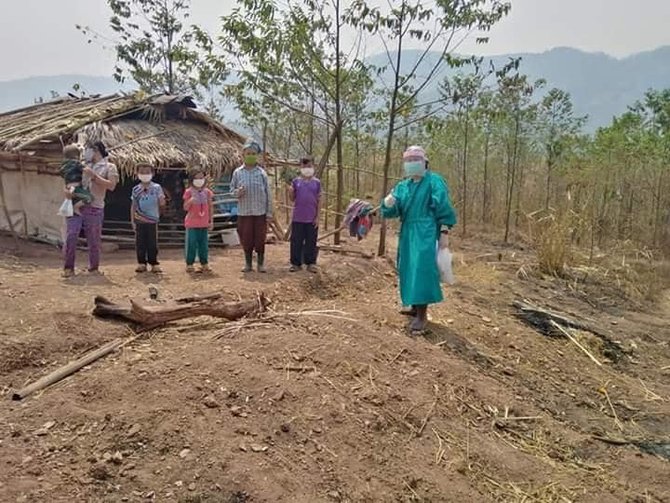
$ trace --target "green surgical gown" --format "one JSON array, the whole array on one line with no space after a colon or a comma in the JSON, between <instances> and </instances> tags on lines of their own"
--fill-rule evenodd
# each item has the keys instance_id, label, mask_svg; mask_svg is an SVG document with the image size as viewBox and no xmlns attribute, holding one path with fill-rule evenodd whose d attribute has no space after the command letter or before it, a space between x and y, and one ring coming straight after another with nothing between
<instances>
[{"instance_id":1,"label":"green surgical gown","mask_svg":"<svg viewBox=\"0 0 670 503\"><path fill-rule=\"evenodd\" d=\"M427 171L424 177L419 181L408 179L399 182L391 193L396 199L395 207L387 208L383 202L381 208L383 218L399 218L401 222L397 258L397 267L399 276L400 292L403 305L426 305L441 302L443 297L436 257L436 248L442 226L452 226L456 224L456 215L451 203L447 183L440 175Z\"/></svg>"}]
</instances>

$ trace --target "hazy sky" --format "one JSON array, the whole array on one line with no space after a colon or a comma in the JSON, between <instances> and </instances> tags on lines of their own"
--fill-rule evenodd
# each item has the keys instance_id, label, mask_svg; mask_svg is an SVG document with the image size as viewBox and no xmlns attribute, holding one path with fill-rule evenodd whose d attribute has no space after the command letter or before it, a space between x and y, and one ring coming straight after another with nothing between
<instances>
[{"instance_id":1,"label":"hazy sky","mask_svg":"<svg viewBox=\"0 0 670 503\"><path fill-rule=\"evenodd\" d=\"M476 52L480 54L497 54L515 52L539 52L558 46L568 46L590 51L605 52L618 57L670 44L670 0L522 0L512 0L512 14L492 30L490 43L486 46L462 45L461 52ZM2 0L3 11L0 17L0 81L39 75L70 74L111 75L115 58L112 51L94 43L88 46L84 37L75 28L75 24L89 25L104 32L108 16L106 0ZM219 16L228 12L235 0L192 0L193 21L212 31L216 31Z\"/></svg>"}]
</instances>

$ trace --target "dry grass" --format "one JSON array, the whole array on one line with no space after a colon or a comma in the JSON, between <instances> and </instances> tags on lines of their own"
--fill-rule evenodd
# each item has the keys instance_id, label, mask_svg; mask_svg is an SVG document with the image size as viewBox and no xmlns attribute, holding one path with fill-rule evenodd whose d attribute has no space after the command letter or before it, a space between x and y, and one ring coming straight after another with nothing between
<instances>
[{"instance_id":1,"label":"dry grass","mask_svg":"<svg viewBox=\"0 0 670 503\"><path fill-rule=\"evenodd\" d=\"M610 255L597 257L587 266L588 258L574 260L584 263L572 268L570 272L578 288L578 284L599 288L624 300L642 304L647 302L654 303L661 301L666 293L670 288L670 260L656 261L653 256L643 257L637 250L627 254L614 252Z\"/></svg>"},{"instance_id":2,"label":"dry grass","mask_svg":"<svg viewBox=\"0 0 670 503\"><path fill-rule=\"evenodd\" d=\"M538 264L541 272L560 277L564 277L572 258L571 244L572 220L570 212L559 212L552 211L544 216L529 215L531 233L537 253Z\"/></svg>"}]
</instances>

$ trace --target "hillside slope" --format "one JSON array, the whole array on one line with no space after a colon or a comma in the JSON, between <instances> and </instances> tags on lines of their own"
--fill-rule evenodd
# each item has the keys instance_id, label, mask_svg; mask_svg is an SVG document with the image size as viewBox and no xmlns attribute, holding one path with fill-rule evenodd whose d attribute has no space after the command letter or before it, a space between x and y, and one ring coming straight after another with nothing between
<instances>
[{"instance_id":1,"label":"hillside slope","mask_svg":"<svg viewBox=\"0 0 670 503\"><path fill-rule=\"evenodd\" d=\"M202 317L150 332L145 338L22 403L8 402L0 411L0 486L4 501L80 501L273 502L410 502L415 501L668 502L667 461L646 452L666 435L670 426L668 368L670 357L670 311L626 297L606 283L578 284L530 275L532 254L482 241L464 242L457 258L459 285L447 291L448 300L432 312L431 332L426 337L410 338L404 333L405 320L396 313L395 273L386 262L322 253L320 275L285 273L286 245L275 245L269 250L270 274L242 276L238 271L241 253L235 249L214 254L215 277L187 279L179 252L165 252L162 261L166 274L161 278L133 275L133 254L120 252L105 256L105 278L80 276L69 283L58 279L59 254L25 244L21 259L5 254L0 260L0 309L6 313L0 345L0 379L4 395L99 344L129 333L124 325L97 320L89 315L94 294L125 302L126 297L146 298L147 283L158 283L162 300L199 292L223 291L232 298L264 292L274 300L272 317L227 325ZM546 337L516 319L510 303L519 297L591 321L623 351L613 353L594 335L575 331L575 336L604 366L599 367L568 339ZM318 314L329 308L341 313Z\"/></svg>"}]
</instances>

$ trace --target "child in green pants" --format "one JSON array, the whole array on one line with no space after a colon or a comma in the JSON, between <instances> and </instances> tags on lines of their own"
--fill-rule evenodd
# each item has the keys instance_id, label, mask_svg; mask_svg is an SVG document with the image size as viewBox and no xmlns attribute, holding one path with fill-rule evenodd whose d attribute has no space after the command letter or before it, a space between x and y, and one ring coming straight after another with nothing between
<instances>
[{"instance_id":1,"label":"child in green pants","mask_svg":"<svg viewBox=\"0 0 670 503\"><path fill-rule=\"evenodd\" d=\"M184 209L187 213L185 218L186 240L185 245L187 272L194 272L194 264L197 256L201 265L201 272L211 272L208 262L208 231L213 229L213 192L205 186L205 173L202 169L198 168L192 172L191 187L186 190L183 197L184 203Z\"/></svg>"}]
</instances>

